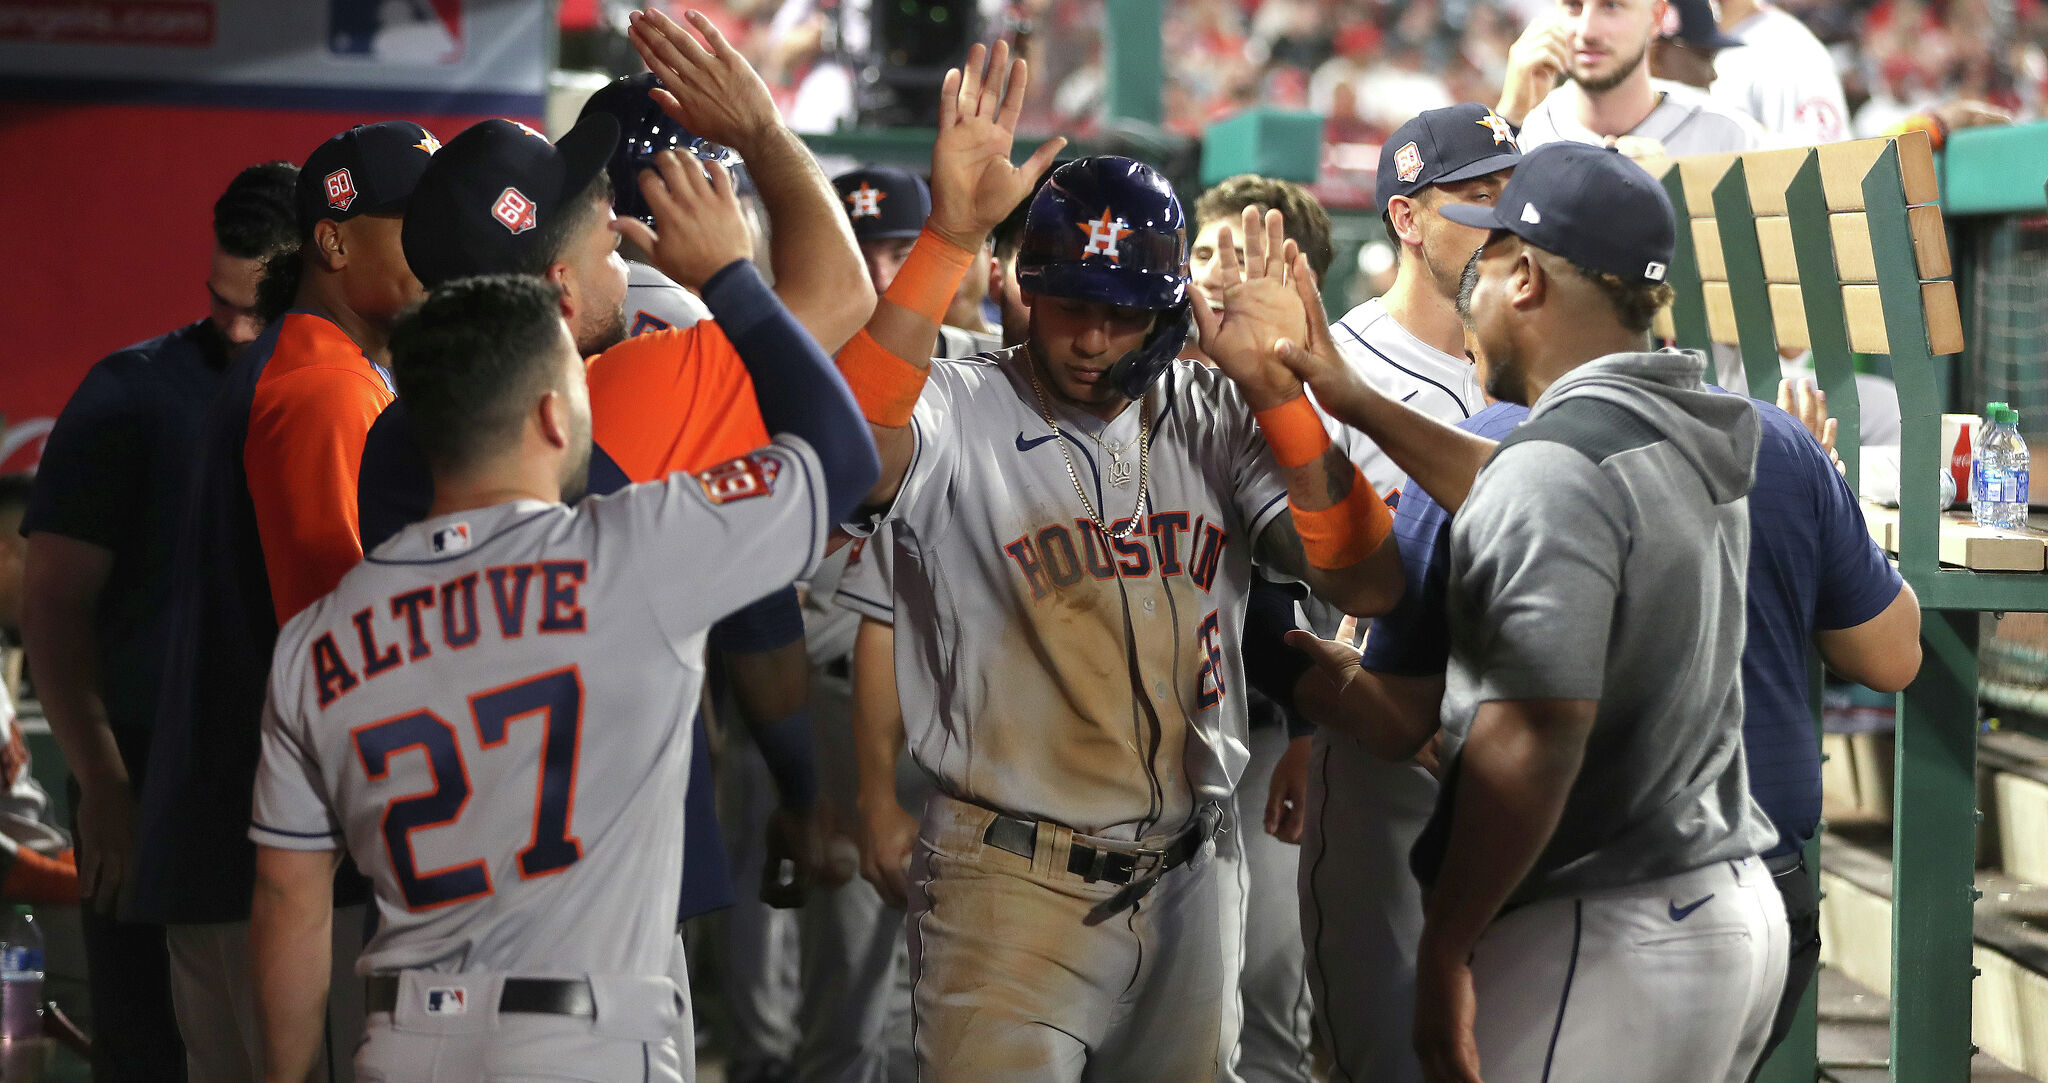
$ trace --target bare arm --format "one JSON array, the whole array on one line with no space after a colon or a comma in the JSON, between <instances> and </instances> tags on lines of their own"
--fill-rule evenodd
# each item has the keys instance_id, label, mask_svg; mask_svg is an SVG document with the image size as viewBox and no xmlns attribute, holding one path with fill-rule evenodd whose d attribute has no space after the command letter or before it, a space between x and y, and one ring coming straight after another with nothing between
<instances>
[{"instance_id":1,"label":"bare arm","mask_svg":"<svg viewBox=\"0 0 2048 1083\"><path fill-rule=\"evenodd\" d=\"M129 772L116 743L101 693L98 642L93 620L115 558L110 550L86 541L39 530L28 538L23 583L22 631L36 684L53 734L82 792L78 816L81 852L80 885L82 896L106 914L116 910L134 848L136 805Z\"/></svg>"},{"instance_id":2,"label":"bare arm","mask_svg":"<svg viewBox=\"0 0 2048 1083\"><path fill-rule=\"evenodd\" d=\"M1570 786L1578 774L1598 704L1591 700L1492 701L1481 705L1461 756L1447 847L1439 876L1426 898L1424 928L1418 947L1416 1046L1431 1079L1478 1079L1477 1047L1472 1035L1471 981L1468 961L1477 940L1533 865L1557 827Z\"/></svg>"},{"instance_id":3,"label":"bare arm","mask_svg":"<svg viewBox=\"0 0 2048 1083\"><path fill-rule=\"evenodd\" d=\"M1869 621L1846 629L1816 631L1814 639L1828 668L1839 675L1880 692L1896 692L1905 688L1917 675L1922 659L1920 636L1921 613L1917 597L1911 586L1902 581L1899 593L1885 609Z\"/></svg>"},{"instance_id":4,"label":"bare arm","mask_svg":"<svg viewBox=\"0 0 2048 1083\"><path fill-rule=\"evenodd\" d=\"M900 490L912 458L913 441L908 422L914 395L877 396L873 390L884 382L900 389L921 385L935 348L940 322L962 278L981 251L989 233L1020 202L1066 141L1058 137L1041 146L1021 168L1010 163L1015 128L1029 84L1029 68L1022 60L1010 61L1008 44L999 42L991 53L979 44L971 48L966 68L949 71L940 93L939 133L934 145L931 182L933 209L924 233L859 335L838 358L868 418L882 464L880 479L869 495L869 505L889 504Z\"/></svg>"},{"instance_id":5,"label":"bare arm","mask_svg":"<svg viewBox=\"0 0 2048 1083\"><path fill-rule=\"evenodd\" d=\"M258 845L249 934L251 955L264 1043L265 1075L269 1083L301 1083L312 1069L324 1037L324 1016L331 966L333 872L340 858L340 850L292 850Z\"/></svg>"},{"instance_id":6,"label":"bare arm","mask_svg":"<svg viewBox=\"0 0 2048 1083\"><path fill-rule=\"evenodd\" d=\"M907 910L908 880L907 867L919 822L899 804L895 782L897 761L905 742L903 718L894 669L894 628L888 624L864 617L857 636L853 666L853 718L859 786L856 804L859 821L858 840L862 858L862 873L888 905Z\"/></svg>"},{"instance_id":7,"label":"bare arm","mask_svg":"<svg viewBox=\"0 0 2048 1083\"><path fill-rule=\"evenodd\" d=\"M1388 674L1362 668L1359 651L1345 643L1322 639L1307 631L1290 632L1287 642L1309 654L1316 664L1298 680L1294 704L1313 723L1358 737L1377 757L1401 763L1415 758L1437 732L1445 678L1441 674L1420 677Z\"/></svg>"},{"instance_id":8,"label":"bare arm","mask_svg":"<svg viewBox=\"0 0 2048 1083\"><path fill-rule=\"evenodd\" d=\"M872 312L876 300L847 219L827 178L799 137L781 121L765 83L708 19L693 11L685 16L703 38L702 43L663 13L655 12L632 15L631 39L648 66L669 88L653 95L667 113L695 135L730 146L745 159L770 222L769 260L778 296L793 315L829 354L844 345Z\"/></svg>"},{"instance_id":9,"label":"bare arm","mask_svg":"<svg viewBox=\"0 0 2048 1083\"><path fill-rule=\"evenodd\" d=\"M1329 333L1329 322L1312 278L1296 274L1297 289L1308 315L1305 338L1281 343L1279 359L1313 390L1320 405L1333 417L1369 436L1407 476L1448 512L1455 514L1469 493L1474 478L1496 448L1497 442L1459 429L1378 392L1345 363Z\"/></svg>"}]
</instances>

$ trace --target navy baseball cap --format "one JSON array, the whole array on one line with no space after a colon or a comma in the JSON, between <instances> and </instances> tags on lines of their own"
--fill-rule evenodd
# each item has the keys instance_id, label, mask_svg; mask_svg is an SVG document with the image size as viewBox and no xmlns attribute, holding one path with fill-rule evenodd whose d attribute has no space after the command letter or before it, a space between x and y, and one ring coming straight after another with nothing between
<instances>
[{"instance_id":1,"label":"navy baseball cap","mask_svg":"<svg viewBox=\"0 0 2048 1083\"><path fill-rule=\"evenodd\" d=\"M404 120L355 126L328 139L307 156L295 186L296 218L301 235L309 235L315 224L322 219L344 221L360 215L404 212L417 184L441 144L433 134L420 125Z\"/></svg>"},{"instance_id":2,"label":"navy baseball cap","mask_svg":"<svg viewBox=\"0 0 2048 1083\"><path fill-rule=\"evenodd\" d=\"M603 172L619 138L619 123L608 113L586 116L558 141L551 144L541 133L523 124L503 119L485 120L461 132L436 155L414 191L402 236L403 250L413 272L428 289L457 277L518 272L525 268L544 233L539 227L561 212Z\"/></svg>"},{"instance_id":3,"label":"navy baseball cap","mask_svg":"<svg viewBox=\"0 0 2048 1083\"><path fill-rule=\"evenodd\" d=\"M1592 270L1614 274L1631 283L1662 283L1666 277L1675 245L1674 210L1663 187L1640 166L1616 150L1573 142L1557 142L1542 146L1526 155L1493 206L1448 203L1437 210L1446 218L1472 227L1513 232L1530 244Z\"/></svg>"},{"instance_id":4,"label":"navy baseball cap","mask_svg":"<svg viewBox=\"0 0 2048 1083\"><path fill-rule=\"evenodd\" d=\"M1488 107L1475 103L1463 103L1423 112L1400 126L1383 145L1376 178L1376 197L1382 210L1393 195L1411 196L1426 187L1489 175L1516 166L1522 156L1511 126Z\"/></svg>"},{"instance_id":5,"label":"navy baseball cap","mask_svg":"<svg viewBox=\"0 0 2048 1083\"><path fill-rule=\"evenodd\" d=\"M1675 38L1685 46L1695 49L1725 49L1743 46L1744 42L1720 31L1711 0L1670 0L1659 36L1666 38Z\"/></svg>"},{"instance_id":6,"label":"navy baseball cap","mask_svg":"<svg viewBox=\"0 0 2048 1083\"><path fill-rule=\"evenodd\" d=\"M931 213L931 197L926 182L914 173L888 166L866 166L835 177L834 184L858 241L916 237Z\"/></svg>"}]
</instances>

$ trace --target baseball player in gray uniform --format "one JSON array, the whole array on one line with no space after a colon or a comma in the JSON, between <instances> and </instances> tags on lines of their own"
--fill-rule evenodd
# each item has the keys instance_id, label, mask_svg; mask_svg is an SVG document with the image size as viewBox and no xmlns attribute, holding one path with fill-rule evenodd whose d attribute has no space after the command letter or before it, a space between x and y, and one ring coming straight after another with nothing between
<instances>
[{"instance_id":1,"label":"baseball player in gray uniform","mask_svg":"<svg viewBox=\"0 0 2048 1083\"><path fill-rule=\"evenodd\" d=\"M1328 1078L1343 1083L1413 1083L1421 1074L1410 1040L1415 952L1423 921L1421 889L1408 867L1408 856L1436 804L1437 782L1423 766L1386 762L1353 735L1320 727L1314 737L1299 879L1301 922L1320 1048ZM1330 326L1330 336L1351 371L1387 397L1449 423L1461 421L1485 407L1454 304L1463 265L1486 234L1445 218L1440 209L1450 203L1492 204L1521 154L1505 122L1484 106L1468 103L1424 112L1401 126L1383 145L1376 191L1390 236L1400 251L1396 282L1386 295L1359 305ZM1404 484L1404 472L1361 431L1333 422L1333 436L1370 480L1388 492ZM1326 635L1334 625L1335 614L1320 606L1317 622Z\"/></svg>"},{"instance_id":2,"label":"baseball player in gray uniform","mask_svg":"<svg viewBox=\"0 0 2048 1083\"><path fill-rule=\"evenodd\" d=\"M382 545L283 631L274 661L251 829L259 857L252 932L270 1078L300 1079L319 1043L332 869L344 845L373 879L380 924L361 961L372 1019L356 1060L362 1079L470 1080L524 1075L683 1079L692 1054L673 1039L688 993L674 926L679 888L683 798L705 632L716 618L802 575L822 552L831 520L850 512L876 476L872 443L823 354L752 270L738 204L725 171L688 168L670 154L642 190L696 228L661 239L635 231L679 281L697 286L747 366L773 444L697 475L680 473L569 509L588 472L590 420L583 370L553 288L528 278L484 278L444 285L394 329L394 365L436 479L433 514Z\"/></svg>"},{"instance_id":3,"label":"baseball player in gray uniform","mask_svg":"<svg viewBox=\"0 0 2048 1083\"><path fill-rule=\"evenodd\" d=\"M1764 1048L1786 969L1785 909L1758 855L1776 845L1776 832L1747 789L1740 675L1748 549L1747 495L1753 479L1760 423L1746 400L1707 389L1698 354L1644 352L1650 320L1670 295L1663 281L1674 241L1672 207L1650 175L1613 151L1567 142L1527 154L1495 206L1449 205L1446 217L1491 232L1467 266L1459 301L1487 367L1489 395L1533 407L1530 419L1496 447L1375 396L1322 344L1287 355L1335 416L1412 452L1415 428L1432 431L1444 462L1490 454L1466 493L1436 485L1430 494L1454 505L1447 610L1451 652L1442 703L1444 790L1413 861L1429 892L1418 956L1415 1042L1428 1080L1744 1081ZM1409 435L1393 432L1388 415L1406 418Z\"/></svg>"},{"instance_id":4,"label":"baseball player in gray uniform","mask_svg":"<svg viewBox=\"0 0 2048 1083\"><path fill-rule=\"evenodd\" d=\"M944 307L984 240L1060 146L1050 142L1020 172L1008 153L1027 78L999 44L985 81L980 46L942 88L931 219L866 330L839 354L886 461L873 501L897 530L897 672L910 752L935 781L913 863L910 929L919 1071L934 1080L1195 1080L1219 1073L1222 986L1219 907L1209 838L1247 760L1240 629L1255 556L1344 604L1354 604L1391 519L1376 492L1331 443L1320 418L1272 351L1278 338L1306 335L1277 215L1245 242L1248 273L1214 314L1188 288L1184 215L1169 185L1148 167L1121 157L1086 158L1060 167L1032 202L1016 266L1032 301L1026 345L970 361L929 360ZM1175 359L1193 321L1222 372Z\"/></svg>"}]
</instances>

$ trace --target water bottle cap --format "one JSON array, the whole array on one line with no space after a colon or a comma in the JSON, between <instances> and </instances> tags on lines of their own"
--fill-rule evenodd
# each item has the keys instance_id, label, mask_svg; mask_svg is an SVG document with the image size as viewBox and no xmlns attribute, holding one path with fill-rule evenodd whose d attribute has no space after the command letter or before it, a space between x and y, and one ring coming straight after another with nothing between
<instances>
[{"instance_id":1,"label":"water bottle cap","mask_svg":"<svg viewBox=\"0 0 2048 1083\"><path fill-rule=\"evenodd\" d=\"M2020 416L2017 410L2006 406L2002 414L2002 419L2005 423L2017 425Z\"/></svg>"},{"instance_id":2,"label":"water bottle cap","mask_svg":"<svg viewBox=\"0 0 2048 1083\"><path fill-rule=\"evenodd\" d=\"M2001 401L1992 401L1987 404L1985 412L1986 416L1994 420L1998 417L1999 412L2008 407L2008 403Z\"/></svg>"}]
</instances>

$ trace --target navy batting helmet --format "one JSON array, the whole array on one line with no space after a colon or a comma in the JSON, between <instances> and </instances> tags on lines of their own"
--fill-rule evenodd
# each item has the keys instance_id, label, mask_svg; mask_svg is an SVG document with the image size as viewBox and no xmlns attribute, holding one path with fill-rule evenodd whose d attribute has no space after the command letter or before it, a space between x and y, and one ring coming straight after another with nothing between
<instances>
[{"instance_id":1,"label":"navy batting helmet","mask_svg":"<svg viewBox=\"0 0 2048 1083\"><path fill-rule=\"evenodd\" d=\"M1192 325L1184 212L1170 184L1152 167L1125 157L1101 156L1076 160L1056 169L1031 203L1017 257L1017 279L1021 288L1035 295L1072 298L1161 312L1144 343L1115 362L1105 375L1124 396L1137 399L1180 353Z\"/></svg>"},{"instance_id":2,"label":"navy batting helmet","mask_svg":"<svg viewBox=\"0 0 2048 1083\"><path fill-rule=\"evenodd\" d=\"M667 150L684 150L705 161L721 161L734 168L736 185L742 180L737 157L728 148L693 135L665 113L650 95L653 90L664 88L660 78L645 72L617 79L592 94L579 114L579 120L595 113L608 113L618 121L622 135L606 167L614 189L614 209L618 215L637 218L652 225L652 213L640 191L638 177L642 170L652 168L654 155Z\"/></svg>"}]
</instances>

